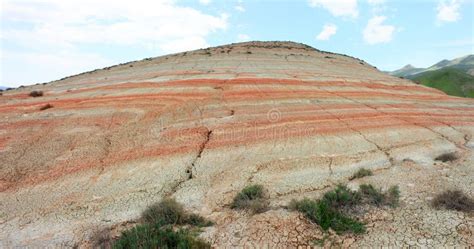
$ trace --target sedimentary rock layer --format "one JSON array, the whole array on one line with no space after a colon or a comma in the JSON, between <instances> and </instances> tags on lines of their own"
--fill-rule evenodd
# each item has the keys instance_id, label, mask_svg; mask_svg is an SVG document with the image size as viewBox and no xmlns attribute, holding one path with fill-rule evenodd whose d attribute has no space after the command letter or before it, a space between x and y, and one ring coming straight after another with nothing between
<instances>
[{"instance_id":1,"label":"sedimentary rock layer","mask_svg":"<svg viewBox=\"0 0 474 249\"><path fill-rule=\"evenodd\" d=\"M286 198L323 188L345 178L361 167L376 169L391 167L393 163L410 160L422 165L429 165L435 157L447 152L453 152L470 143L474 132L474 100L451 97L439 91L384 74L362 61L347 56L323 52L300 44L273 42L262 43L252 42L212 48L142 60L79 75L46 84L5 92L0 98L0 246L41 245L57 245L72 246L88 237L94 228L118 223L136 218L145 205L166 196L174 196L188 207L208 216L221 211L239 189L249 183L265 184L272 198ZM28 95L31 90L42 90L45 96L33 98ZM48 103L52 108L41 110Z\"/></svg>"}]
</instances>

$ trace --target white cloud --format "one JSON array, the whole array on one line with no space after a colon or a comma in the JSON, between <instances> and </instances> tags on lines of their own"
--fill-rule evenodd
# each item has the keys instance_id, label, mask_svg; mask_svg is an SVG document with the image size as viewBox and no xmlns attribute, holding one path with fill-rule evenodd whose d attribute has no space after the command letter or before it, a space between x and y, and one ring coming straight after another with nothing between
<instances>
[{"instance_id":1,"label":"white cloud","mask_svg":"<svg viewBox=\"0 0 474 249\"><path fill-rule=\"evenodd\" d=\"M184 39L180 39L172 40L165 42L159 44L159 48L164 51L166 51L169 53L174 53L202 48L208 47L210 46L203 37L195 36L193 37L188 37Z\"/></svg>"},{"instance_id":2,"label":"white cloud","mask_svg":"<svg viewBox=\"0 0 474 249\"><path fill-rule=\"evenodd\" d=\"M199 0L199 3L203 5L209 5L211 2L211 0Z\"/></svg>"},{"instance_id":3,"label":"white cloud","mask_svg":"<svg viewBox=\"0 0 474 249\"><path fill-rule=\"evenodd\" d=\"M460 18L460 14L459 9L461 4L460 0L452 0L448 1L446 0L442 0L438 2L437 11L437 21L441 23L442 22L455 22L459 20Z\"/></svg>"},{"instance_id":4,"label":"white cloud","mask_svg":"<svg viewBox=\"0 0 474 249\"><path fill-rule=\"evenodd\" d=\"M245 12L246 10L244 6L243 5L243 0L238 0L237 3L238 4L234 7L237 11L241 12Z\"/></svg>"},{"instance_id":5,"label":"white cloud","mask_svg":"<svg viewBox=\"0 0 474 249\"><path fill-rule=\"evenodd\" d=\"M375 16L368 21L368 23L363 32L363 36L365 41L369 44L386 43L391 41L395 30L395 27L391 25L385 25L382 23L386 20L386 16Z\"/></svg>"},{"instance_id":6,"label":"white cloud","mask_svg":"<svg viewBox=\"0 0 474 249\"><path fill-rule=\"evenodd\" d=\"M237 39L238 43L239 42L249 41L250 40L250 36L246 34L238 34Z\"/></svg>"},{"instance_id":7,"label":"white cloud","mask_svg":"<svg viewBox=\"0 0 474 249\"><path fill-rule=\"evenodd\" d=\"M367 0L368 4L371 6L371 10L373 14L373 15L377 15L377 13L381 13L385 11L387 8L386 4L386 0Z\"/></svg>"},{"instance_id":8,"label":"white cloud","mask_svg":"<svg viewBox=\"0 0 474 249\"><path fill-rule=\"evenodd\" d=\"M240 12L244 12L247 10L241 5L237 5L236 7L235 5L235 9Z\"/></svg>"},{"instance_id":9,"label":"white cloud","mask_svg":"<svg viewBox=\"0 0 474 249\"><path fill-rule=\"evenodd\" d=\"M83 47L105 46L109 47L116 46L144 49L154 49L149 54L153 55L199 48L208 46L206 39L211 33L226 30L228 25L228 15L210 15L189 7L184 7L175 0L132 0L70 0L66 1L58 0L2 0L1 20L2 24L1 41L17 45L20 49L1 52L14 52L31 53L31 56L22 56L18 58L26 59L32 56L49 54L54 59L46 58L47 63L66 64L71 60L63 55L67 53L79 53ZM70 67L82 68L71 63ZM57 51L67 51L62 54ZM60 58L66 60L61 62Z\"/></svg>"},{"instance_id":10,"label":"white cloud","mask_svg":"<svg viewBox=\"0 0 474 249\"><path fill-rule=\"evenodd\" d=\"M318 35L316 38L318 40L329 40L331 36L333 36L337 31L337 26L333 24L328 24L324 25L323 29Z\"/></svg>"},{"instance_id":11,"label":"white cloud","mask_svg":"<svg viewBox=\"0 0 474 249\"><path fill-rule=\"evenodd\" d=\"M204 14L194 9L175 5L174 1L166 0L154 1L136 0L131 3L125 0L103 0L99 1L85 0L56 1L52 0L31 0L20 2L9 0L5 3L2 19L22 21L33 26L32 30L9 28L4 28L4 38L9 39L12 34L19 39L23 36L31 36L36 37L34 42L61 43L65 44L88 43L104 43L126 45L141 45L152 42L164 42L175 39L198 36L203 38L212 32L227 28L227 15L213 16Z\"/></svg>"},{"instance_id":12,"label":"white cloud","mask_svg":"<svg viewBox=\"0 0 474 249\"><path fill-rule=\"evenodd\" d=\"M371 5L380 5L385 3L387 1L385 0L367 0L367 2Z\"/></svg>"},{"instance_id":13,"label":"white cloud","mask_svg":"<svg viewBox=\"0 0 474 249\"><path fill-rule=\"evenodd\" d=\"M337 17L350 17L354 18L358 16L359 12L358 14L357 0L309 0L309 3L311 7L321 7L326 9L333 15Z\"/></svg>"},{"instance_id":14,"label":"white cloud","mask_svg":"<svg viewBox=\"0 0 474 249\"><path fill-rule=\"evenodd\" d=\"M50 81L54 79L59 79L63 77L109 66L115 63L114 61L104 58L100 55L91 53L85 53L77 51L58 51L54 53L32 52L3 52L1 60L4 65L2 69L3 73L2 78L2 84L12 87L16 87L22 84L29 84Z\"/></svg>"}]
</instances>

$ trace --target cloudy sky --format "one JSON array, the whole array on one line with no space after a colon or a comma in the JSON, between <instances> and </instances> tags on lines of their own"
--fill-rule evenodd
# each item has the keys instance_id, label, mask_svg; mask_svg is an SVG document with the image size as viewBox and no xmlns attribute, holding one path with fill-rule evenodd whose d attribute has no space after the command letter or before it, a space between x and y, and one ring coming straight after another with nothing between
<instances>
[{"instance_id":1,"label":"cloudy sky","mask_svg":"<svg viewBox=\"0 0 474 249\"><path fill-rule=\"evenodd\" d=\"M421 67L426 67L442 59L449 59L474 53L474 0L252 0L186 0L37 0L0 0L1 17L0 86L16 86L49 81L94 69L148 57L248 40L290 40L304 43L319 49L351 55L362 59L383 70L395 70L409 63Z\"/></svg>"}]
</instances>

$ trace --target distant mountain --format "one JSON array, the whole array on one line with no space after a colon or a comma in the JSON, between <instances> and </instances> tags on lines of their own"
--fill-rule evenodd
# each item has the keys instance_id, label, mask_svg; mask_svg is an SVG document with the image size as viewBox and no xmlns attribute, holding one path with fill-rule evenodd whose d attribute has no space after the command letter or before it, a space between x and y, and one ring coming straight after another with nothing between
<instances>
[{"instance_id":1,"label":"distant mountain","mask_svg":"<svg viewBox=\"0 0 474 249\"><path fill-rule=\"evenodd\" d=\"M443 60L427 68L416 68L411 65L407 65L400 69L388 73L394 76L407 78L424 85L438 89L450 95L462 97L469 97L474 98L474 55L469 55L451 60Z\"/></svg>"},{"instance_id":2,"label":"distant mountain","mask_svg":"<svg viewBox=\"0 0 474 249\"><path fill-rule=\"evenodd\" d=\"M388 73L394 76L403 77L404 77L408 75L412 75L423 71L426 69L420 68L416 68L409 64L398 70L393 71Z\"/></svg>"},{"instance_id":3,"label":"distant mountain","mask_svg":"<svg viewBox=\"0 0 474 249\"><path fill-rule=\"evenodd\" d=\"M451 60L443 60L427 68L416 68L411 65L407 65L400 69L388 73L396 77L414 78L418 74L429 71L433 71L438 70L444 68L451 68L458 69L463 72L474 76L474 55L469 55L462 57Z\"/></svg>"},{"instance_id":4,"label":"distant mountain","mask_svg":"<svg viewBox=\"0 0 474 249\"><path fill-rule=\"evenodd\" d=\"M452 68L459 69L464 72L473 71L474 69L474 55L466 55L468 56L461 57L450 61L448 60L443 60L428 68L427 71L437 70L440 69L448 67Z\"/></svg>"},{"instance_id":5,"label":"distant mountain","mask_svg":"<svg viewBox=\"0 0 474 249\"><path fill-rule=\"evenodd\" d=\"M425 72L410 76L409 78L418 83L434 88L438 89L444 92L449 95L474 98L474 76L467 73L461 69L453 67L442 67L441 69L425 71Z\"/></svg>"},{"instance_id":6,"label":"distant mountain","mask_svg":"<svg viewBox=\"0 0 474 249\"><path fill-rule=\"evenodd\" d=\"M0 90L4 90L8 88L9 87L0 86Z\"/></svg>"}]
</instances>

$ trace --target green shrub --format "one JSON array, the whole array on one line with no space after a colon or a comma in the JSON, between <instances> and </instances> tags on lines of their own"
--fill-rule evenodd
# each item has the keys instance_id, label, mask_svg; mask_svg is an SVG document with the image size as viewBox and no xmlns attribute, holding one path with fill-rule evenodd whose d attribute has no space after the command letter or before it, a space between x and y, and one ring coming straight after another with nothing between
<instances>
[{"instance_id":1,"label":"green shrub","mask_svg":"<svg viewBox=\"0 0 474 249\"><path fill-rule=\"evenodd\" d=\"M187 216L184 222L186 224L193 225L191 226L203 227L212 226L213 224L214 223L208 220L207 220L201 216L196 214L191 214Z\"/></svg>"},{"instance_id":2,"label":"green shrub","mask_svg":"<svg viewBox=\"0 0 474 249\"><path fill-rule=\"evenodd\" d=\"M309 219L318 224L324 230L331 229L338 233L350 232L357 234L365 232L365 227L363 223L347 215L347 211L346 207L354 207L364 203L378 206L383 205L388 205L393 207L397 205L400 194L398 186L393 186L385 193L376 189L372 185L364 184L360 186L358 191L352 191L344 185L339 185L333 190L326 192L321 199L317 200L304 199L299 201L293 200L290 202L289 209L298 211L302 213Z\"/></svg>"},{"instance_id":3,"label":"green shrub","mask_svg":"<svg viewBox=\"0 0 474 249\"><path fill-rule=\"evenodd\" d=\"M367 176L371 176L373 175L372 171L364 168L361 168L348 179L351 180L352 180L365 177Z\"/></svg>"},{"instance_id":4,"label":"green shrub","mask_svg":"<svg viewBox=\"0 0 474 249\"><path fill-rule=\"evenodd\" d=\"M122 233L121 237L114 243L113 248L210 248L209 244L197 238L195 233L190 229L172 229L177 225L188 225L192 227L201 227L213 225L213 223L196 214L190 214L185 211L182 205L177 202L174 199L166 198L161 201L148 207L142 214L142 219L144 223Z\"/></svg>"},{"instance_id":5,"label":"green shrub","mask_svg":"<svg viewBox=\"0 0 474 249\"><path fill-rule=\"evenodd\" d=\"M201 227L210 226L214 224L212 222L207 220L201 216L196 214L190 214L185 211L182 205L174 200L175 199L166 198L161 201L152 205L145 210L142 214L142 219L147 223L154 224L158 224L162 226L167 225L189 225Z\"/></svg>"},{"instance_id":6,"label":"green shrub","mask_svg":"<svg viewBox=\"0 0 474 249\"><path fill-rule=\"evenodd\" d=\"M171 228L163 228L157 224L154 225L150 224L143 224L122 233L121 237L118 239L112 247L117 249L126 248L183 248L181 249L190 248L194 248L198 249L203 248L210 248L210 245L204 241L197 238L188 230L182 229L175 231Z\"/></svg>"},{"instance_id":7,"label":"green shrub","mask_svg":"<svg viewBox=\"0 0 474 249\"><path fill-rule=\"evenodd\" d=\"M391 206L394 207L398 206L399 205L400 191L398 186L391 186L388 190L386 196L386 204Z\"/></svg>"},{"instance_id":8,"label":"green shrub","mask_svg":"<svg viewBox=\"0 0 474 249\"><path fill-rule=\"evenodd\" d=\"M253 185L245 187L241 192L240 191L234 199L231 207L235 209L244 209L252 211L254 213L260 213L266 211L268 207L268 202L264 195L264 187L261 185Z\"/></svg>"},{"instance_id":9,"label":"green shrub","mask_svg":"<svg viewBox=\"0 0 474 249\"><path fill-rule=\"evenodd\" d=\"M434 198L431 205L438 209L443 208L451 210L454 210L466 212L474 212L474 200L466 195L460 190L448 190L439 194Z\"/></svg>"},{"instance_id":10,"label":"green shrub","mask_svg":"<svg viewBox=\"0 0 474 249\"><path fill-rule=\"evenodd\" d=\"M390 187L388 191L385 193L381 190L376 188L370 184L363 184L359 186L359 192L366 203L373 205L379 206L386 205L394 207L398 205L399 201L400 193L398 186L394 186Z\"/></svg>"},{"instance_id":11,"label":"green shrub","mask_svg":"<svg viewBox=\"0 0 474 249\"><path fill-rule=\"evenodd\" d=\"M264 196L264 187L261 185L252 185L245 187L234 199L234 201L243 200L252 200L265 197Z\"/></svg>"},{"instance_id":12,"label":"green shrub","mask_svg":"<svg viewBox=\"0 0 474 249\"><path fill-rule=\"evenodd\" d=\"M364 224L343 214L336 208L332 206L327 200L323 199L315 201L307 199L302 199L304 200L298 201L293 200L290 204L290 209L299 211L304 214L307 218L316 223L324 230L332 229L338 233L351 232L358 234L362 233L366 230Z\"/></svg>"},{"instance_id":13,"label":"green shrub","mask_svg":"<svg viewBox=\"0 0 474 249\"><path fill-rule=\"evenodd\" d=\"M324 200L333 207L350 206L356 205L357 204L361 201L361 197L359 193L351 190L344 185L337 185L335 189L332 191L326 192L323 197L323 201Z\"/></svg>"},{"instance_id":14,"label":"green shrub","mask_svg":"<svg viewBox=\"0 0 474 249\"><path fill-rule=\"evenodd\" d=\"M370 204L376 205L379 206L383 204L385 197L381 190L378 190L373 186L369 184L363 184L359 186L359 191L366 201Z\"/></svg>"},{"instance_id":15,"label":"green shrub","mask_svg":"<svg viewBox=\"0 0 474 249\"><path fill-rule=\"evenodd\" d=\"M183 224L186 219L186 214L184 209L181 204L177 203L174 199L165 198L160 202L154 204L149 207L142 213L142 217L145 222L153 224L159 224L163 225L174 224L172 225L179 224Z\"/></svg>"}]
</instances>

